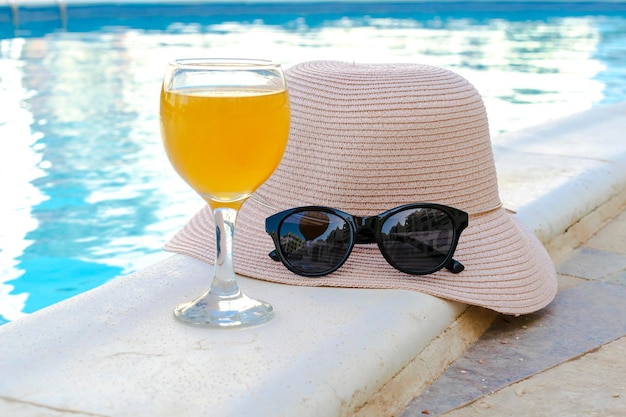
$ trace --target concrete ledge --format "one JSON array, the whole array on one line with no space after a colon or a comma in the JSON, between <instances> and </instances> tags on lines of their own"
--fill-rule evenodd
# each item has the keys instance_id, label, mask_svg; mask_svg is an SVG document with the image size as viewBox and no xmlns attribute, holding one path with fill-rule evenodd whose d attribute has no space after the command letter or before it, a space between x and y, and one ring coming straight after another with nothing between
<instances>
[{"instance_id":1,"label":"concrete ledge","mask_svg":"<svg viewBox=\"0 0 626 417\"><path fill-rule=\"evenodd\" d=\"M626 102L601 107L519 131L501 135L493 139L500 194L505 206L517 212L520 219L531 228L548 249L552 256L558 258L584 241L601 226L603 222L619 213L620 202L625 200L626 180ZM562 236L568 232L566 239Z\"/></svg>"},{"instance_id":2,"label":"concrete ledge","mask_svg":"<svg viewBox=\"0 0 626 417\"><path fill-rule=\"evenodd\" d=\"M260 327L232 331L212 330L182 325L172 317L172 306L205 290L211 267L193 259L178 255L152 267L51 307L46 311L6 325L0 331L3 375L0 390L0 414L16 416L53 409L92 415L209 416L330 416L349 415L372 396L419 352L446 330L465 309L464 305L405 291L370 291L285 286L241 278L243 290L273 302L277 315L269 324Z\"/></svg>"},{"instance_id":3,"label":"concrete ledge","mask_svg":"<svg viewBox=\"0 0 626 417\"><path fill-rule=\"evenodd\" d=\"M0 415L15 416L145 416L371 416L394 415L425 388L488 327L496 313L408 291L292 287L241 278L243 290L273 303L278 317L263 326L232 331L209 330L182 325L172 318L172 306L205 290L212 267L179 254L147 269L117 279L101 287L0 327ZM516 210L523 221L534 230L543 242L558 252L595 227L615 214L626 195L626 145L621 132L626 132L626 103L593 110L520 132L493 138L501 192L505 205Z\"/></svg>"}]
</instances>

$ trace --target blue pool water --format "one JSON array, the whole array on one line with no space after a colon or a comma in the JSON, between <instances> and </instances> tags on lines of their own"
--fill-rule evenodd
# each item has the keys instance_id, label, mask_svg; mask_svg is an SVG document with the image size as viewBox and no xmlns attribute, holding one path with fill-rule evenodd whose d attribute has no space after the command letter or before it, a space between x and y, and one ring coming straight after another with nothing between
<instances>
[{"instance_id":1,"label":"blue pool water","mask_svg":"<svg viewBox=\"0 0 626 417\"><path fill-rule=\"evenodd\" d=\"M268 58L283 62L286 67L308 59L335 59L366 62L424 62L452 69L467 77L484 96L493 134L513 130L607 103L626 101L626 5L622 3L588 4L542 3L520 4L345 2L347 3L275 3L262 4L112 5L29 7L0 6L0 269L0 324L87 290L163 258L162 245L203 204L172 171L161 149L157 116L160 81L167 58L184 55L249 56Z\"/></svg>"}]
</instances>

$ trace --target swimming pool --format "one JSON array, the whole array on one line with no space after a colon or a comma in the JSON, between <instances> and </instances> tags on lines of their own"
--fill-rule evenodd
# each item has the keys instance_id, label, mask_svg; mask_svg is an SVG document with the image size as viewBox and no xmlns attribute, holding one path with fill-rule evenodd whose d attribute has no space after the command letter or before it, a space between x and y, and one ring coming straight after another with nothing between
<instances>
[{"instance_id":1,"label":"swimming pool","mask_svg":"<svg viewBox=\"0 0 626 417\"><path fill-rule=\"evenodd\" d=\"M19 7L0 6L0 251L0 324L87 290L163 258L162 245L203 204L173 172L162 151L157 120L159 84L168 57L199 54L262 57L283 62L287 66L309 59L333 59L375 62L424 62L452 69L467 77L484 96L493 134L513 130L602 104L626 100L626 5L622 3L587 4L545 3L522 4L345 2L333 3L276 2L252 4L134 4L119 6L105 4Z\"/></svg>"}]
</instances>

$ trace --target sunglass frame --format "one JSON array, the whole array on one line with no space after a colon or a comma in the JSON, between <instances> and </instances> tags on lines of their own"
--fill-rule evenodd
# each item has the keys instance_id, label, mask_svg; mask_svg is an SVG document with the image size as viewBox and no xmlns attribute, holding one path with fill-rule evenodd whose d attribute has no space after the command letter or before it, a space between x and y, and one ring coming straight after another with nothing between
<instances>
[{"instance_id":1,"label":"sunglass frame","mask_svg":"<svg viewBox=\"0 0 626 417\"><path fill-rule=\"evenodd\" d=\"M426 275L431 274L445 267L456 273L463 271L463 265L453 259L461 233L469 225L469 215L465 211L445 205L434 203L412 203L396 207L377 215L362 217L353 215L334 208L322 206L305 206L288 209L266 218L265 230L271 237L274 243L275 251L270 252L270 257L276 261L280 260L286 268L298 275L306 277L321 277L332 273L339 269L347 260L356 244L376 243L381 253L389 265L402 272L412 275ZM382 226L388 218L402 211L411 209L436 209L446 214L452 222L453 226L452 244L444 260L435 267L423 271L415 272L398 266L394 260L390 257L385 249L381 233ZM350 226L350 240L345 254L337 265L321 272L307 272L294 268L284 254L280 240L279 232L284 221L292 215L307 211L319 211L332 214L342 219ZM373 238L358 241L360 230L369 230L373 232Z\"/></svg>"}]
</instances>

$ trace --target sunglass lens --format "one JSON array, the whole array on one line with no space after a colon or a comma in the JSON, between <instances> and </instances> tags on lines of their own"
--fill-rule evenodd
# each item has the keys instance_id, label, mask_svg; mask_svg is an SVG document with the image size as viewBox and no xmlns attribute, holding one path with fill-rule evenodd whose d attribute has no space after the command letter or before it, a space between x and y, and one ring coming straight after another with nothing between
<instances>
[{"instance_id":1,"label":"sunglass lens","mask_svg":"<svg viewBox=\"0 0 626 417\"><path fill-rule=\"evenodd\" d=\"M318 211L303 211L291 215L285 219L280 226L279 235L281 250L284 258L296 272L305 275L323 275L332 271L342 264L350 250L351 236L349 225L344 219L330 212Z\"/></svg>"},{"instance_id":2,"label":"sunglass lens","mask_svg":"<svg viewBox=\"0 0 626 417\"><path fill-rule=\"evenodd\" d=\"M381 235L383 247L387 257L394 266L404 272L415 274L424 274L441 267L452 250L454 237L454 225L449 215L439 209L431 208L411 208L396 213L386 219L382 226Z\"/></svg>"}]
</instances>

